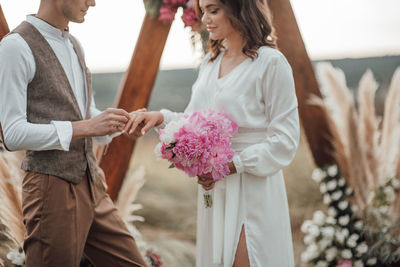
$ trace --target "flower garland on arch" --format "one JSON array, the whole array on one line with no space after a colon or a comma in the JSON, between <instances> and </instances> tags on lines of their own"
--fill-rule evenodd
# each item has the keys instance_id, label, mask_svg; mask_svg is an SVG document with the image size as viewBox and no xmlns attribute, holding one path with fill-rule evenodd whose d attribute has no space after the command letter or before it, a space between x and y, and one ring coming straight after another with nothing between
<instances>
[{"instance_id":1,"label":"flower garland on arch","mask_svg":"<svg viewBox=\"0 0 400 267\"><path fill-rule=\"evenodd\" d=\"M183 13L182 17L181 17L186 27L193 27L197 26L200 22L195 12L194 5L194 0L144 0L146 11L150 16L152 18L157 18L162 22L166 24L171 24L175 17L175 15L179 8L183 8Z\"/></svg>"}]
</instances>

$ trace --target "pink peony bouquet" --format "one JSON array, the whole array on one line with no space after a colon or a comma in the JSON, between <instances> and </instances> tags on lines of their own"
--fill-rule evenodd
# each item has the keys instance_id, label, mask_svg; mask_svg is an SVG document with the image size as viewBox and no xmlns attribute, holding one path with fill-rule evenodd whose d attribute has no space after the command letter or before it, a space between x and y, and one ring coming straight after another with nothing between
<instances>
[{"instance_id":1,"label":"pink peony bouquet","mask_svg":"<svg viewBox=\"0 0 400 267\"><path fill-rule=\"evenodd\" d=\"M233 121L229 119L227 114L211 110L203 110L190 115L186 115L179 120L168 123L164 129L159 130L160 142L156 148L156 152L159 157L168 160L177 168L184 171L191 177L198 176L202 176L211 177L217 181L228 175L230 171L227 164L232 160L234 153L230 146L230 140L238 128L237 124ZM204 199L209 202L211 199Z\"/></svg>"}]
</instances>

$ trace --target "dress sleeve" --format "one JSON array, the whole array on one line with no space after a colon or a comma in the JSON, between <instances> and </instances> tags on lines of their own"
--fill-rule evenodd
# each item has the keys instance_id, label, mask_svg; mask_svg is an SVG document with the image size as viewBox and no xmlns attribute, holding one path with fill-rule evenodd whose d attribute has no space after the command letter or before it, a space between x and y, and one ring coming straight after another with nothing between
<instances>
[{"instance_id":1,"label":"dress sleeve","mask_svg":"<svg viewBox=\"0 0 400 267\"><path fill-rule=\"evenodd\" d=\"M265 114L269 123L267 130L267 137L263 142L251 145L240 153L235 155L233 159L234 164L238 173L245 172L258 176L269 176L276 173L291 162L296 152L298 146L300 133L298 111L293 76L290 66L283 55L279 54L270 58L262 67L264 71L260 76L265 107Z\"/></svg>"}]
</instances>

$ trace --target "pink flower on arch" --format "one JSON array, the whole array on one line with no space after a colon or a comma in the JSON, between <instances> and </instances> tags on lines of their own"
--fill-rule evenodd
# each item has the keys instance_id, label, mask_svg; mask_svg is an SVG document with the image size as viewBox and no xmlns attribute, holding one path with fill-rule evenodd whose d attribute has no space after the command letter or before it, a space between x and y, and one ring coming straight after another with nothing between
<instances>
[{"instance_id":1,"label":"pink flower on arch","mask_svg":"<svg viewBox=\"0 0 400 267\"><path fill-rule=\"evenodd\" d=\"M174 19L175 15L177 11L177 8L172 6L169 6L165 5L167 6L162 6L160 9L160 14L158 18L161 21L166 24L168 23L172 23Z\"/></svg>"},{"instance_id":2,"label":"pink flower on arch","mask_svg":"<svg viewBox=\"0 0 400 267\"><path fill-rule=\"evenodd\" d=\"M198 18L195 12L192 8L187 8L183 10L183 12L182 19L186 27L190 26L191 27L195 25L198 21Z\"/></svg>"},{"instance_id":3,"label":"pink flower on arch","mask_svg":"<svg viewBox=\"0 0 400 267\"><path fill-rule=\"evenodd\" d=\"M172 6L174 7L185 6L188 1L189 0L163 0L164 4L167 5Z\"/></svg>"}]
</instances>

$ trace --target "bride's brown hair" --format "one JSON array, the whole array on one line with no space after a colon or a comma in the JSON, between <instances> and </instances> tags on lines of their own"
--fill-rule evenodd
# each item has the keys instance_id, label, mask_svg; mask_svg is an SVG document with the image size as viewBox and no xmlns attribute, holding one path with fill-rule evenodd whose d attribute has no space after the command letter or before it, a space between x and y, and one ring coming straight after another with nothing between
<instances>
[{"instance_id":1,"label":"bride's brown hair","mask_svg":"<svg viewBox=\"0 0 400 267\"><path fill-rule=\"evenodd\" d=\"M266 0L217 0L223 7L232 25L244 37L245 42L242 52L253 60L258 56L257 50L263 46L267 46L277 48L275 30L272 23L272 16L268 6ZM224 40L213 40L209 40L208 50L211 51L211 56L210 60L213 61L217 58L224 46L223 44ZM202 13L199 6L199 0L196 0L196 12L201 19Z\"/></svg>"}]
</instances>

